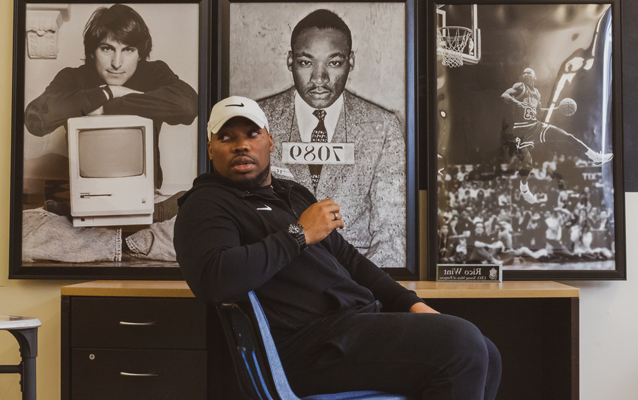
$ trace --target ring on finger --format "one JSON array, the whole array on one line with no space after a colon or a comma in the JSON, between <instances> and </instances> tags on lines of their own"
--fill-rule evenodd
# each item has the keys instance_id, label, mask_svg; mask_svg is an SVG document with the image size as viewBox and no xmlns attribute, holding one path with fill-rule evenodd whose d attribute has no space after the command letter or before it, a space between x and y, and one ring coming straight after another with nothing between
<instances>
[{"instance_id":1,"label":"ring on finger","mask_svg":"<svg viewBox=\"0 0 638 400\"><path fill-rule=\"evenodd\" d=\"M334 217L333 221L337 221L338 219L338 214L337 212L333 212L334 216Z\"/></svg>"}]
</instances>

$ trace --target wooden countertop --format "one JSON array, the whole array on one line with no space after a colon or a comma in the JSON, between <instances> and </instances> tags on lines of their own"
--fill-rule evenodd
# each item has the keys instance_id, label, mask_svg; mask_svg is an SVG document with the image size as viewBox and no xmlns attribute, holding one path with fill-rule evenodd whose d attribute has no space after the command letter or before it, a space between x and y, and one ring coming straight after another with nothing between
<instances>
[{"instance_id":1,"label":"wooden countertop","mask_svg":"<svg viewBox=\"0 0 638 400\"><path fill-rule=\"evenodd\" d=\"M539 281L510 281L499 283L464 283L417 281L404 281L400 283L405 287L416 292L418 296L425 299L430 298L545 298L568 297L579 297L579 289L555 282ZM69 296L140 297L157 297L190 298L195 297L184 281L93 281L61 287L61 294Z\"/></svg>"},{"instance_id":2,"label":"wooden countertop","mask_svg":"<svg viewBox=\"0 0 638 400\"><path fill-rule=\"evenodd\" d=\"M194 296L185 281L94 281L65 286L61 287L61 294L69 296L95 296L118 297L162 297L185 298L193 298Z\"/></svg>"},{"instance_id":3,"label":"wooden countertop","mask_svg":"<svg viewBox=\"0 0 638 400\"><path fill-rule=\"evenodd\" d=\"M545 298L568 297L579 297L579 289L571 286L555 282L547 281L509 281L498 283L474 283L460 282L404 281L400 283L405 287L416 292L418 296L425 299L430 298Z\"/></svg>"}]
</instances>

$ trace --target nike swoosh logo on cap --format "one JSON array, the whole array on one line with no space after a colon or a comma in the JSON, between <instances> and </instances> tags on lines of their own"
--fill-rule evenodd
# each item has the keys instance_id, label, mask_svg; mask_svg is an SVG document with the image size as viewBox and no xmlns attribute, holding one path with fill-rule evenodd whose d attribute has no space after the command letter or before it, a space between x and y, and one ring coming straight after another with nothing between
<instances>
[{"instance_id":1,"label":"nike swoosh logo on cap","mask_svg":"<svg viewBox=\"0 0 638 400\"><path fill-rule=\"evenodd\" d=\"M257 208L257 210L263 210L270 211L273 209L271 208L270 207L266 205L265 207L261 208Z\"/></svg>"},{"instance_id":2,"label":"nike swoosh logo on cap","mask_svg":"<svg viewBox=\"0 0 638 400\"><path fill-rule=\"evenodd\" d=\"M228 107L232 107L230 106L239 107L244 107L244 104L242 103L238 104L229 104L225 106Z\"/></svg>"}]
</instances>

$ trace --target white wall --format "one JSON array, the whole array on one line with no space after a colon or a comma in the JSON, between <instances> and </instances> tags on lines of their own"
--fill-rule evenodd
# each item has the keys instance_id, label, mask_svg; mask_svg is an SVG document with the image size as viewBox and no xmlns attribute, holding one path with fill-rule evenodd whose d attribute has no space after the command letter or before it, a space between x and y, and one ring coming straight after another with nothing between
<instances>
[{"instance_id":1,"label":"white wall","mask_svg":"<svg viewBox=\"0 0 638 400\"><path fill-rule=\"evenodd\" d=\"M621 282L563 282L580 288L580 388L582 400L634 400L638 398L638 276L635 271L638 266L638 226L632 223L638 221L638 208L632 208L633 204L638 204L638 193L627 193L625 198L627 206L626 213L627 235L626 241L628 265L628 280Z\"/></svg>"},{"instance_id":2,"label":"white wall","mask_svg":"<svg viewBox=\"0 0 638 400\"><path fill-rule=\"evenodd\" d=\"M638 300L638 279L632 269L638 265L634 261L629 263L631 281L623 282L563 282L581 288L580 315L580 398L584 400L638 400L638 321L636 307ZM635 243L638 238L637 228L628 233L628 243ZM638 254L635 248L628 250L629 259L637 260ZM632 193L627 196L629 204L629 197L638 202L638 193ZM637 221L638 215L634 212L632 221Z\"/></svg>"},{"instance_id":3,"label":"white wall","mask_svg":"<svg viewBox=\"0 0 638 400\"><path fill-rule=\"evenodd\" d=\"M631 209L631 204L638 204L638 193L630 193L626 195L627 212L628 282L564 282L581 288L580 319L581 400L638 400L638 300L638 276L634 271L638 266L638 209ZM12 0L0 0L0 314L30 315L39 318L43 323L39 336L39 351L37 375L39 400L60 400L60 287L73 282L59 281L8 280L10 181L11 106L12 18L13 13ZM11 335L0 331L0 364L19 363L18 344ZM21 400L17 376L0 374L0 400Z\"/></svg>"}]
</instances>

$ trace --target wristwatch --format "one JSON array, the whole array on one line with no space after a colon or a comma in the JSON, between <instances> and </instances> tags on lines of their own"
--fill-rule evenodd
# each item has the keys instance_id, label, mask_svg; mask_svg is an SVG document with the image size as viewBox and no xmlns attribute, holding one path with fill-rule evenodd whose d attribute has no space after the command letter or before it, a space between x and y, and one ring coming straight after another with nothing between
<instances>
[{"instance_id":1,"label":"wristwatch","mask_svg":"<svg viewBox=\"0 0 638 400\"><path fill-rule=\"evenodd\" d=\"M114 97L114 95L111 89L108 84L105 84L100 86L100 90L101 88L107 97L107 101L109 101L113 99Z\"/></svg>"},{"instance_id":2,"label":"wristwatch","mask_svg":"<svg viewBox=\"0 0 638 400\"><path fill-rule=\"evenodd\" d=\"M307 248L305 235L303 230L303 226L297 223L292 223L288 228L288 233L293 236L297 242L300 248L300 250L305 250L306 246Z\"/></svg>"}]
</instances>

